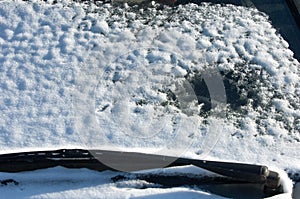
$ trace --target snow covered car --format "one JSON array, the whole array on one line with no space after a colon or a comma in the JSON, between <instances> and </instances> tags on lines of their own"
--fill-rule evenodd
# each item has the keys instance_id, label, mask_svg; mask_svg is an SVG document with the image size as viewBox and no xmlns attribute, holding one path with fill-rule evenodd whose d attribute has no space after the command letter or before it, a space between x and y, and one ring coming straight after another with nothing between
<instances>
[{"instance_id":1,"label":"snow covered car","mask_svg":"<svg viewBox=\"0 0 300 199\"><path fill-rule=\"evenodd\" d=\"M157 2L83 1L62 0L58 1L14 1L2 0L0 4L0 167L0 187L2 196L6 198L263 198L299 198L300 108L300 53L299 0L258 1L254 0L166 1Z\"/></svg>"}]
</instances>

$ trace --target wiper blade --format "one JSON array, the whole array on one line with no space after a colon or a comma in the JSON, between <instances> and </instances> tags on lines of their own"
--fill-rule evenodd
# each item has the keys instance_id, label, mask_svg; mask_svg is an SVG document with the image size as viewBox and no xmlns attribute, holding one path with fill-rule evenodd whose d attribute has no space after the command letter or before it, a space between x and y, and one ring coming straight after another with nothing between
<instances>
[{"instance_id":1,"label":"wiper blade","mask_svg":"<svg viewBox=\"0 0 300 199\"><path fill-rule=\"evenodd\" d=\"M116 170L112 165L120 165L124 168L130 169L131 167L135 170L154 169L159 167L156 165L167 165L165 167L173 167L178 166L193 165L230 178L244 182L259 183L263 183L268 188L275 189L280 186L280 179L278 173L268 170L267 166L259 165L225 162L211 161L183 158L178 158L169 156L146 154L142 153L101 150L66 149L59 149L61 150L45 151L25 152L6 154L0 155L0 172L12 172L29 171L39 169L61 166L68 168L86 168L99 171L110 170ZM106 165L98 160L108 160L110 165ZM141 163L140 167L133 167L136 162Z\"/></svg>"},{"instance_id":2,"label":"wiper blade","mask_svg":"<svg viewBox=\"0 0 300 199\"><path fill-rule=\"evenodd\" d=\"M58 149L60 150L44 151L36 151L15 153L5 154L0 155L0 172L13 172L30 171L39 169L43 169L52 167L61 166L68 168L87 168L100 171L111 169L103 164L102 164L94 157L91 154L88 150L76 149Z\"/></svg>"},{"instance_id":3,"label":"wiper blade","mask_svg":"<svg viewBox=\"0 0 300 199\"><path fill-rule=\"evenodd\" d=\"M163 187L190 186L196 186L216 194L235 198L243 190L248 192L252 199L273 196L282 193L283 189L280 183L280 178L278 173L269 170L266 166L238 163L201 160L185 158L179 158L168 156L129 152L101 150L67 149L58 149L60 150L24 152L5 154L0 155L0 172L14 172L29 171L59 166L70 168L86 168L98 171L111 170L116 171L117 165L129 171L164 168L179 166L193 165L207 170L217 174L216 176L207 176L202 174L196 175L184 174L177 173L170 175L156 173L134 173L124 172L110 179L114 182L125 180L136 179L145 181L157 184ZM7 183L6 181L1 181L1 185ZM12 178L8 182L15 182ZM110 162L107 165L102 162Z\"/></svg>"}]
</instances>

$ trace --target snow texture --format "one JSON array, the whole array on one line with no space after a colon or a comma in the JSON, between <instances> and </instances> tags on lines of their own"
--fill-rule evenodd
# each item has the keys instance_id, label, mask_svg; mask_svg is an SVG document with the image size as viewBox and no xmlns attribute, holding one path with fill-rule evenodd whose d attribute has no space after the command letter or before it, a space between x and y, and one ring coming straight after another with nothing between
<instances>
[{"instance_id":1,"label":"snow texture","mask_svg":"<svg viewBox=\"0 0 300 199\"><path fill-rule=\"evenodd\" d=\"M34 0L29 2L17 1L0 1L0 145L1 153L41 149L74 147L110 149L156 153L197 158L218 159L270 165L282 170L299 171L300 127L300 64L293 57L293 52L288 49L289 45L275 30L265 14L253 8L238 7L233 5L189 4L173 8L152 3L147 7L110 4L78 3L66 0L55 3ZM144 190L126 189L117 188L104 179L106 174L92 173L89 177L98 176L100 186L87 181L88 187L69 183L60 190L56 184L39 189L37 194L29 187L30 197L45 198L77 197L80 192L91 198L116 198L120 197L163 198L185 197L220 198L201 191L194 191L184 188ZM212 101L207 103L197 90L197 81L205 81ZM10 188L4 188L7 196L27 197L26 192L15 192ZM55 175L49 171L42 172L45 177ZM17 176L27 178L25 173ZM287 183L287 191L292 186ZM57 170L62 174L67 171Z\"/></svg>"}]
</instances>

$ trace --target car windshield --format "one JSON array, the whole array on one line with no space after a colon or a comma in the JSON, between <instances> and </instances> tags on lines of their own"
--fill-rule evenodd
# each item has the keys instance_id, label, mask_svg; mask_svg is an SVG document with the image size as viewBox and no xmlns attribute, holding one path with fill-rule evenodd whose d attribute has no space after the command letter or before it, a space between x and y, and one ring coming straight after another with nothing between
<instances>
[{"instance_id":1,"label":"car windshield","mask_svg":"<svg viewBox=\"0 0 300 199\"><path fill-rule=\"evenodd\" d=\"M132 1L91 1L51 0L11 1L0 1L0 142L1 154L29 151L54 150L64 148L75 149L125 151L198 159L230 161L266 165L280 174L284 185L283 198L290 198L294 182L299 181L300 125L300 51L299 0L226 0L190 1L186 0ZM85 190L92 196L118 198L118 193L126 197L164 197L165 192L170 199L178 193L187 198L197 195L206 199L206 193L201 189L192 191L188 188L162 189L155 183L146 185L144 181L134 180L109 184L107 177L113 174L86 172L92 179L101 176L96 184L89 181L84 185L78 185L78 193L82 193L88 186L93 188ZM51 183L53 193L32 191L32 184L26 188L31 196L55 197L74 196L72 184L67 184L60 194L56 186ZM57 178L53 173L73 172L66 169L55 168L51 170L32 172L38 178L45 171L52 181ZM166 172L198 173L194 167L184 167ZM5 193L12 197L17 195L24 198L24 193L14 193L7 189ZM15 174L11 178L28 181L29 177ZM155 188L153 196L148 190L139 191L137 187ZM125 170L110 162L104 162L117 170ZM84 171L76 170L75 179L82 180L79 173ZM10 174L0 172L0 178L9 178Z\"/></svg>"}]
</instances>

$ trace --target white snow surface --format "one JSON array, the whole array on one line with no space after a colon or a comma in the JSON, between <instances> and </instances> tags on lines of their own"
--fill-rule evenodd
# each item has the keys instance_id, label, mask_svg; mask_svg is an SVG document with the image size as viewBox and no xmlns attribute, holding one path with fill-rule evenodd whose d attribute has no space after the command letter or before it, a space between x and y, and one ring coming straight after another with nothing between
<instances>
[{"instance_id":1,"label":"white snow surface","mask_svg":"<svg viewBox=\"0 0 300 199\"><path fill-rule=\"evenodd\" d=\"M286 193L275 198L290 198L292 183L282 170L299 171L300 139L300 63L293 58L293 52L288 49L288 44L276 31L266 15L253 8L240 7L231 5L195 4L182 5L174 9L153 3L147 9L125 4L121 6L108 3L99 5L78 3L66 0L56 3L37 1L5 1L0 2L0 145L1 153L21 151L61 148L94 148L133 151L218 160L235 161L268 165L281 173ZM16 192L14 187L1 187L6 197L53 198L76 198L83 195L87 198L222 198L202 191L185 188L159 189L155 187L149 189L121 188L108 181L111 173L99 173L86 170L68 170L59 168L18 174L9 174L1 173L1 178L8 176L30 181L31 175L42 176L40 181L32 181L31 185L22 184L22 188ZM201 109L191 85L187 81L185 76L191 74L209 74L214 72L231 73L238 81L239 94L247 98L246 103L236 108L219 101L211 113L205 116L198 113ZM216 83L209 88L211 96L219 87L221 94L225 87L219 79L220 75L214 76ZM169 98L170 91L177 96L178 103ZM47 186L41 185L44 178L50 179Z\"/></svg>"}]
</instances>

